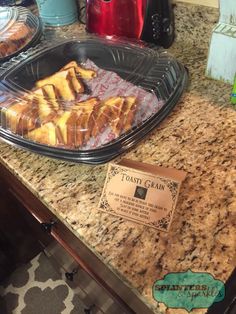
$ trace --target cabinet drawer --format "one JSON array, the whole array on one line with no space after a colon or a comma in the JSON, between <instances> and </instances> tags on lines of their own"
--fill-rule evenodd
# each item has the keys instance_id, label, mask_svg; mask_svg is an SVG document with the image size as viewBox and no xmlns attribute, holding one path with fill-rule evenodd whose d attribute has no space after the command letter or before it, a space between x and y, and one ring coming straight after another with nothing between
<instances>
[{"instance_id":1,"label":"cabinet drawer","mask_svg":"<svg viewBox=\"0 0 236 314\"><path fill-rule=\"evenodd\" d=\"M44 229L46 228L47 232L68 252L80 267L86 273L96 282L105 289L112 299L113 298L123 308L126 313L138 313L153 314L150 308L138 298L136 294L111 270L77 237L69 230L65 224L61 221L30 191L7 169L0 163L0 176L6 183L13 194L40 224L44 223Z\"/></svg>"},{"instance_id":2,"label":"cabinet drawer","mask_svg":"<svg viewBox=\"0 0 236 314\"><path fill-rule=\"evenodd\" d=\"M58 243L54 242L45 249L44 251L54 266L61 275L66 281L72 290L79 296L82 301L88 308L92 308L92 313L117 314L128 314L128 312L121 308L121 307L115 300L111 299L104 289L93 280L91 278L83 269L79 267L75 260L61 247Z\"/></svg>"}]
</instances>

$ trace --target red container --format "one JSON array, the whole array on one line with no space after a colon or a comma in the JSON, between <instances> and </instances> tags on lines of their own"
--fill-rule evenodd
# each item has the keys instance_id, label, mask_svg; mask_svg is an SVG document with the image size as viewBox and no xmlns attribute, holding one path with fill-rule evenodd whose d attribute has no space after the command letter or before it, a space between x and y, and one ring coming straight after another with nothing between
<instances>
[{"instance_id":1,"label":"red container","mask_svg":"<svg viewBox=\"0 0 236 314\"><path fill-rule=\"evenodd\" d=\"M87 0L87 32L94 33L101 35L114 35L120 37L125 37L139 39L157 44L165 47L166 48L170 46L174 38L174 30L173 13L171 3L169 0Z\"/></svg>"}]
</instances>

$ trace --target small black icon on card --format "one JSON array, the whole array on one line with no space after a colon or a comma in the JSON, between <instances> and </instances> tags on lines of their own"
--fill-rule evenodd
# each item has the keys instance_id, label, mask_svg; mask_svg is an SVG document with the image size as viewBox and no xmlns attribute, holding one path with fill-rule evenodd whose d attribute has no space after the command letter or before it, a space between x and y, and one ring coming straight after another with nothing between
<instances>
[{"instance_id":1,"label":"small black icon on card","mask_svg":"<svg viewBox=\"0 0 236 314\"><path fill-rule=\"evenodd\" d=\"M134 197L144 200L146 199L147 191L147 189L143 187L137 186L135 192Z\"/></svg>"}]
</instances>

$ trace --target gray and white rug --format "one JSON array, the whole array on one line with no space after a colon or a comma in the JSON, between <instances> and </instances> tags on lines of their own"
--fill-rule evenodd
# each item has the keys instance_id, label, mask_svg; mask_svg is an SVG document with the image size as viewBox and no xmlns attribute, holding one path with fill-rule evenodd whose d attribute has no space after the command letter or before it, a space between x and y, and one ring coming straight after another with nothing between
<instances>
[{"instance_id":1,"label":"gray and white rug","mask_svg":"<svg viewBox=\"0 0 236 314\"><path fill-rule=\"evenodd\" d=\"M16 270L0 287L0 313L3 314L83 314L85 313L84 309L86 308L80 299L62 278L61 274L56 271L49 259L44 253L41 253L29 263Z\"/></svg>"}]
</instances>

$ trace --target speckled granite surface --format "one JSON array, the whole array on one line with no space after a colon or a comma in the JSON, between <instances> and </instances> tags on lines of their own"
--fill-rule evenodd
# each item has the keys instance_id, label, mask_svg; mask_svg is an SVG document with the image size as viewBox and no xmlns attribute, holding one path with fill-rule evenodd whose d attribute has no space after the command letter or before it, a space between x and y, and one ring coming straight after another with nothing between
<instances>
[{"instance_id":1,"label":"speckled granite surface","mask_svg":"<svg viewBox=\"0 0 236 314\"><path fill-rule=\"evenodd\" d=\"M193 25L192 38L181 35L170 51L189 67L191 82L189 88L179 104L166 120L141 143L123 157L135 160L184 170L189 174L183 184L170 232L164 233L99 212L97 206L106 175L107 166L84 166L50 159L17 149L3 143L0 144L1 153L0 160L8 168L60 219L96 254L138 293L143 300L153 308L155 313L176 314L188 313L183 310L167 310L165 306L157 303L152 297L152 286L155 280L159 279L169 272L186 271L189 267L193 271L206 271L212 273L218 279L227 280L236 265L236 194L235 190L236 180L236 113L229 104L230 86L204 78L207 54L206 41L193 40L194 36L198 38L204 38L205 32L204 28L198 31ZM80 30L75 26L69 26L68 32ZM205 313L205 310L196 310L191 313ZM188 7L189 12L197 9ZM205 24L209 19L207 14Z\"/></svg>"},{"instance_id":2,"label":"speckled granite surface","mask_svg":"<svg viewBox=\"0 0 236 314\"><path fill-rule=\"evenodd\" d=\"M208 47L211 36L212 29L217 22L219 17L219 11L218 9L205 6L200 6L183 3L178 3L175 7L175 15L176 35L176 40L180 42L182 41L195 44L195 45Z\"/></svg>"}]
</instances>

